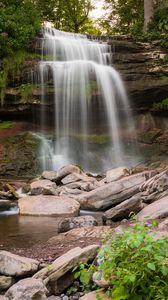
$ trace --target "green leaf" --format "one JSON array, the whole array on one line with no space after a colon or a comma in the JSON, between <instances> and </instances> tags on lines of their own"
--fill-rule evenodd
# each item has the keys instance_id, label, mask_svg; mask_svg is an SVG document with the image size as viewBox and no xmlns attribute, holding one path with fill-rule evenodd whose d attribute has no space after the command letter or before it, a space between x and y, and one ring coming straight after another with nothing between
<instances>
[{"instance_id":1,"label":"green leaf","mask_svg":"<svg viewBox=\"0 0 168 300\"><path fill-rule=\"evenodd\" d=\"M155 264L153 263L148 263L147 266L150 270L155 271L156 269Z\"/></svg>"},{"instance_id":2,"label":"green leaf","mask_svg":"<svg viewBox=\"0 0 168 300\"><path fill-rule=\"evenodd\" d=\"M164 276L168 275L168 267L164 266L162 266L161 271Z\"/></svg>"},{"instance_id":3,"label":"green leaf","mask_svg":"<svg viewBox=\"0 0 168 300\"><path fill-rule=\"evenodd\" d=\"M112 293L112 296L113 300L123 300L128 298L128 294L127 291L124 286L119 286L121 287L117 287Z\"/></svg>"}]
</instances>

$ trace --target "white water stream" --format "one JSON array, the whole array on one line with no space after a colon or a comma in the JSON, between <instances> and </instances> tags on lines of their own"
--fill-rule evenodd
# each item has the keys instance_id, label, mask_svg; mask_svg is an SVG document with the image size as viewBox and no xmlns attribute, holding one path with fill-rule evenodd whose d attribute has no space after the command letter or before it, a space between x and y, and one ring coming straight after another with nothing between
<instances>
[{"instance_id":1,"label":"white water stream","mask_svg":"<svg viewBox=\"0 0 168 300\"><path fill-rule=\"evenodd\" d=\"M82 137L82 145L81 149L83 160L83 166L86 170L89 169L89 155L90 151L89 146L88 137L93 134L92 129L103 115L108 125L106 134L110 136L110 155L108 155L109 161L109 167L112 165L119 165L123 164L124 151L122 142L120 137L121 127L121 122L119 118L119 110L122 110L122 122L124 121L129 131L133 130L133 124L128 101L122 81L117 71L112 67L107 65L111 63L111 47L107 44L89 40L85 35L76 34L58 31L52 28L44 28L44 38L42 44L42 60L40 63L40 75L42 87L42 102L43 106L42 115L42 129L45 128L46 113L45 109L47 90L46 86L54 87L55 133L55 143L49 151L52 157L53 165L53 170L68 162L79 163L79 161L71 161L72 143L70 143L70 137ZM95 110L99 109L99 116L97 120L93 117ZM93 96L96 100L96 104L93 105ZM43 167L47 167L46 163L44 158Z\"/></svg>"}]
</instances>

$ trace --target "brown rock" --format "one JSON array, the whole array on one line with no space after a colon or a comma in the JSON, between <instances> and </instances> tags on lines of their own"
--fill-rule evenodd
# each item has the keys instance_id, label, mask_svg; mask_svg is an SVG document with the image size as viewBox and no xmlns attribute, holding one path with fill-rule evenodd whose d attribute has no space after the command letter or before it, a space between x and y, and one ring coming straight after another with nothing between
<instances>
[{"instance_id":1,"label":"brown rock","mask_svg":"<svg viewBox=\"0 0 168 300\"><path fill-rule=\"evenodd\" d=\"M151 177L155 175L157 173L154 171L146 171L148 172L144 172L126 177L118 181L102 185L101 187L97 188L94 190L87 193L84 193L80 195L74 196L72 197L75 199L80 203L82 209L105 210L103 209L109 208L115 205L120 203L136 194L140 191L140 186L147 180Z\"/></svg>"},{"instance_id":2,"label":"brown rock","mask_svg":"<svg viewBox=\"0 0 168 300\"><path fill-rule=\"evenodd\" d=\"M158 225L159 230L168 230L168 218L165 219L165 220Z\"/></svg>"},{"instance_id":3,"label":"brown rock","mask_svg":"<svg viewBox=\"0 0 168 300\"><path fill-rule=\"evenodd\" d=\"M49 196L39 195L37 196L30 196L19 199L18 203L20 211L20 214L25 215L39 215L48 216L46 215L53 216L65 216L69 217L74 216L78 216L80 206L78 202L73 199L69 198L66 196Z\"/></svg>"},{"instance_id":4,"label":"brown rock","mask_svg":"<svg viewBox=\"0 0 168 300\"><path fill-rule=\"evenodd\" d=\"M9 298L11 300L36 300L34 299L40 300L47 299L47 296L46 296L48 292L42 280L38 279L31 278L27 278L22 280L21 280L15 284L6 292L5 296Z\"/></svg>"},{"instance_id":5,"label":"brown rock","mask_svg":"<svg viewBox=\"0 0 168 300\"><path fill-rule=\"evenodd\" d=\"M140 194L137 194L129 199L124 201L116 206L106 211L104 214L105 219L110 219L113 221L118 221L128 217L131 212L132 214L132 212L136 214L137 213L144 208L144 204L142 202Z\"/></svg>"},{"instance_id":6,"label":"brown rock","mask_svg":"<svg viewBox=\"0 0 168 300\"><path fill-rule=\"evenodd\" d=\"M106 172L106 175L105 182L109 183L115 181L119 180L124 177L130 175L130 170L126 167L117 167L119 168L115 168Z\"/></svg>"},{"instance_id":7,"label":"brown rock","mask_svg":"<svg viewBox=\"0 0 168 300\"><path fill-rule=\"evenodd\" d=\"M137 214L137 218L139 221L143 221L149 219L151 219L164 218L168 216L168 196L166 196L154 202L146 207L141 211Z\"/></svg>"},{"instance_id":8,"label":"brown rock","mask_svg":"<svg viewBox=\"0 0 168 300\"><path fill-rule=\"evenodd\" d=\"M52 181L55 181L57 178L57 172L55 171L44 171L41 176L42 176L42 178Z\"/></svg>"},{"instance_id":9,"label":"brown rock","mask_svg":"<svg viewBox=\"0 0 168 300\"><path fill-rule=\"evenodd\" d=\"M6 251L0 251L0 273L6 275L17 277L23 276L27 276L35 273L38 269L40 263L37 260L31 259L24 257L19 256Z\"/></svg>"},{"instance_id":10,"label":"brown rock","mask_svg":"<svg viewBox=\"0 0 168 300\"><path fill-rule=\"evenodd\" d=\"M82 249L79 247L72 249L57 259L49 266L41 270L33 276L33 278L40 279L42 279L50 288L52 294L56 295L60 293L60 288L58 285L58 279L59 279L63 276L69 271L82 262L87 262L91 259L94 259L97 253L97 251L99 247L98 245L92 245ZM65 278L64 281L64 287L63 287L65 290Z\"/></svg>"},{"instance_id":11,"label":"brown rock","mask_svg":"<svg viewBox=\"0 0 168 300\"><path fill-rule=\"evenodd\" d=\"M60 183L61 179L62 179L68 175L74 173L78 173L78 174L82 173L81 169L77 166L73 165L66 165L66 166L60 169L57 173L57 178L54 180L57 184L57 182Z\"/></svg>"},{"instance_id":12,"label":"brown rock","mask_svg":"<svg viewBox=\"0 0 168 300\"><path fill-rule=\"evenodd\" d=\"M67 218L59 222L58 227L58 232L66 232L72 229L77 228L85 227L96 226L99 224L93 216L79 216L81 217Z\"/></svg>"},{"instance_id":13,"label":"brown rock","mask_svg":"<svg viewBox=\"0 0 168 300\"><path fill-rule=\"evenodd\" d=\"M45 190L45 194L47 190L48 192L48 194L53 194L53 189L56 189L56 184L53 182L49 180L39 180L32 182L30 185L31 194L34 195L39 195L44 193ZM50 191L51 188L51 193Z\"/></svg>"}]
</instances>

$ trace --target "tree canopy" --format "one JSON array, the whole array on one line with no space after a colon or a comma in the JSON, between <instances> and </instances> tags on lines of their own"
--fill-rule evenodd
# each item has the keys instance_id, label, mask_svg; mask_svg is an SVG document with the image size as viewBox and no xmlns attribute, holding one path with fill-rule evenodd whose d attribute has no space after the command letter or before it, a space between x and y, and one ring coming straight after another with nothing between
<instances>
[{"instance_id":1,"label":"tree canopy","mask_svg":"<svg viewBox=\"0 0 168 300\"><path fill-rule=\"evenodd\" d=\"M77 32L100 35L102 33L107 35L122 34L127 34L135 37L142 36L144 29L149 32L147 37L161 39L162 43L168 46L168 0L104 0L104 7L106 11L106 15L99 22L99 27L95 25L94 20L90 19L89 13L93 8L91 0L6 0L0 3L0 59L11 54L20 49L24 49L30 38L36 35L44 21L51 21L57 29L66 31Z\"/></svg>"},{"instance_id":2,"label":"tree canopy","mask_svg":"<svg viewBox=\"0 0 168 300\"><path fill-rule=\"evenodd\" d=\"M40 30L41 24L41 19L39 11L35 8L32 0L7 0L0 4L0 57L10 55L17 50L22 49L25 47L29 39L33 36Z\"/></svg>"}]
</instances>

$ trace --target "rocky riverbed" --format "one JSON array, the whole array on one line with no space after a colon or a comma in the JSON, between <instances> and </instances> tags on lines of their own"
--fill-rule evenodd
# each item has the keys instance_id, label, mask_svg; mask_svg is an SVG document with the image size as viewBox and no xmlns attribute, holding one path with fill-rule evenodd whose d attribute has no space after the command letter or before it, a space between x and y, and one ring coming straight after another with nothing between
<instances>
[{"instance_id":1,"label":"rocky riverbed","mask_svg":"<svg viewBox=\"0 0 168 300\"><path fill-rule=\"evenodd\" d=\"M40 241L31 246L15 247L4 245L2 240L0 247L0 292L5 295L0 297L0 299L13 299L17 300L26 299L61 299L65 300L72 299L96 299L94 295L83 297L82 291L78 287L77 292L74 296L70 296L66 293L67 289L74 281L71 270L82 261L85 262L95 259L98 250L104 237L111 236L122 232L127 228L137 222L146 222L148 227L149 220L159 220L159 225L155 226L156 238L162 238L168 235L168 170L166 164L154 169L130 169L126 167L120 167L108 171L102 176L94 176L85 172L75 165L68 165L62 168L58 171L44 171L41 176L25 183L21 182L22 190L25 196L16 194L17 184L10 184L2 181L0 195L1 196L0 205L1 212L5 209L11 210L14 206L19 212L20 216L33 216L36 218L59 218L56 235L53 231L53 236L47 240L42 242ZM92 214L81 215L81 210L88 211ZM136 216L136 221L130 219L131 215ZM94 213L99 212L98 217Z\"/></svg>"}]
</instances>

